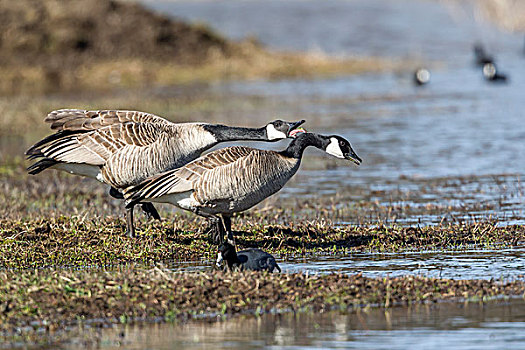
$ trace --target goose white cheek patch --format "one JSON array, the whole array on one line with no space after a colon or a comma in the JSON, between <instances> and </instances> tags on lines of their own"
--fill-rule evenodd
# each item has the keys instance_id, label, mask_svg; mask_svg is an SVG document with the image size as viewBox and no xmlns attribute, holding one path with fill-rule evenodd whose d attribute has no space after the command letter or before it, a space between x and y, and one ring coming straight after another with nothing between
<instances>
[{"instance_id":1,"label":"goose white cheek patch","mask_svg":"<svg viewBox=\"0 0 525 350\"><path fill-rule=\"evenodd\" d=\"M325 151L329 154L330 154L338 158L345 158L341 149L339 146L339 143L337 139L335 138L331 138L331 142L330 143L327 147Z\"/></svg>"},{"instance_id":2,"label":"goose white cheek patch","mask_svg":"<svg viewBox=\"0 0 525 350\"><path fill-rule=\"evenodd\" d=\"M218 257L216 263L216 265L220 267L221 264L223 260L222 253L219 252Z\"/></svg>"},{"instance_id":3,"label":"goose white cheek patch","mask_svg":"<svg viewBox=\"0 0 525 350\"><path fill-rule=\"evenodd\" d=\"M286 134L283 132L276 129L273 124L268 124L267 127L267 135L269 140L279 139L283 139L287 138Z\"/></svg>"}]
</instances>

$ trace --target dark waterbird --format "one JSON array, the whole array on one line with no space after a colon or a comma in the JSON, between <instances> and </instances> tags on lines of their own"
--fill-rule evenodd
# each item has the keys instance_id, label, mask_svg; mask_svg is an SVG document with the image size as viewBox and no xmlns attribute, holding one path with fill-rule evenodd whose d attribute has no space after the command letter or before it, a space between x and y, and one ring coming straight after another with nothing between
<instances>
[{"instance_id":1,"label":"dark waterbird","mask_svg":"<svg viewBox=\"0 0 525 350\"><path fill-rule=\"evenodd\" d=\"M476 64L481 67L482 67L486 64L493 64L494 60L492 56L488 55L483 46L479 43L476 43L473 48L475 59Z\"/></svg>"},{"instance_id":2,"label":"dark waterbird","mask_svg":"<svg viewBox=\"0 0 525 350\"><path fill-rule=\"evenodd\" d=\"M267 271L272 272L276 269L281 273L281 269L277 264L274 257L270 254L258 248L252 248L238 252L232 244L226 242L219 247L219 252L217 262L217 266L220 266L223 260L226 262L227 267L231 270L235 268L238 268L242 270Z\"/></svg>"}]
</instances>

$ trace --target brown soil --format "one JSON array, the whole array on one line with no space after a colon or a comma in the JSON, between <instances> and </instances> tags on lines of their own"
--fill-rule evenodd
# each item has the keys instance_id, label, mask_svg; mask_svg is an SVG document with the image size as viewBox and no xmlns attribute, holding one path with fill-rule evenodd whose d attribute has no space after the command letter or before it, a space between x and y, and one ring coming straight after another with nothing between
<instances>
[{"instance_id":1,"label":"brown soil","mask_svg":"<svg viewBox=\"0 0 525 350\"><path fill-rule=\"evenodd\" d=\"M127 58L141 58L159 60L172 60L178 63L199 63L206 59L211 51L226 55L229 51L229 43L223 38L205 28L193 26L150 11L136 3L107 0L18 0L0 2L0 28L1 42L0 64L25 63L54 66L61 69L72 66L76 66L92 60Z\"/></svg>"},{"instance_id":2,"label":"brown soil","mask_svg":"<svg viewBox=\"0 0 525 350\"><path fill-rule=\"evenodd\" d=\"M61 92L76 93L85 91L100 92L150 86L211 82L220 80L330 75L337 74L351 74L392 69L395 65L376 58L358 58L338 59L315 54L272 52L265 49L254 41L233 42L224 38L203 26L191 25L153 12L136 3L111 0L0 0L0 95L36 94Z\"/></svg>"},{"instance_id":3,"label":"brown soil","mask_svg":"<svg viewBox=\"0 0 525 350\"><path fill-rule=\"evenodd\" d=\"M132 267L110 272L48 270L0 271L0 330L12 334L17 328L29 325L51 331L80 321L98 319L100 323L123 322L132 322L136 320L184 320L199 315L212 319L214 313L228 314L268 312L274 310L306 310L323 311L337 308L344 310L350 307L370 305L389 307L395 305L409 305L414 303L464 299L481 302L499 296L523 295L524 281L451 280L408 276L396 278L369 278L358 275L331 274L322 276L310 276L302 274L274 274L243 272L178 273L163 269L143 270Z\"/></svg>"}]
</instances>

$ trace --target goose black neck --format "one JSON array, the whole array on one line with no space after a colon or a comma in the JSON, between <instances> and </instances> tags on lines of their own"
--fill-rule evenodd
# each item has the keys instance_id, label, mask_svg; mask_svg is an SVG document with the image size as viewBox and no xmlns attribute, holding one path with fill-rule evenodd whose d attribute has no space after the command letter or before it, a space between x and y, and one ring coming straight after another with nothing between
<instances>
[{"instance_id":1,"label":"goose black neck","mask_svg":"<svg viewBox=\"0 0 525 350\"><path fill-rule=\"evenodd\" d=\"M219 142L231 141L244 140L267 140L267 134L265 128L256 128L236 127L232 127L224 125L205 124L204 129L211 133L217 140Z\"/></svg>"},{"instance_id":2,"label":"goose black neck","mask_svg":"<svg viewBox=\"0 0 525 350\"><path fill-rule=\"evenodd\" d=\"M317 148L322 149L326 148L327 144L327 140L319 135L314 133L302 133L297 136L289 145L285 150L279 153L287 157L301 159L304 151L308 146L313 146Z\"/></svg>"}]
</instances>

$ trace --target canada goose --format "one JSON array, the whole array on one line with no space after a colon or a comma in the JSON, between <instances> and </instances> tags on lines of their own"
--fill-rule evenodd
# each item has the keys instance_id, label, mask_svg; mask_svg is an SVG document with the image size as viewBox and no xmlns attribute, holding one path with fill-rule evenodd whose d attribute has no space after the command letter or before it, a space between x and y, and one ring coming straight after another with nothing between
<instances>
[{"instance_id":1,"label":"canada goose","mask_svg":"<svg viewBox=\"0 0 525 350\"><path fill-rule=\"evenodd\" d=\"M211 152L178 169L166 172L148 179L136 186L124 190L125 197L129 200L128 207L143 201L150 202L169 203L193 212L198 215L209 218L216 227L214 240L222 242L224 230L228 233L228 239L233 240L230 217L233 213L247 210L281 189L298 170L304 150L309 146L317 147L336 157L350 160L359 165L362 161L353 150L349 142L340 136L325 136L313 133L300 132L287 148L280 152L243 147L228 147Z\"/></svg>"},{"instance_id":2,"label":"canada goose","mask_svg":"<svg viewBox=\"0 0 525 350\"><path fill-rule=\"evenodd\" d=\"M28 168L29 174L37 174L48 168L61 170L74 174L93 178L111 186L110 195L122 198L119 189L138 184L147 178L165 171L179 167L197 158L202 153L220 142L242 140L274 141L288 137L290 131L302 124L304 120L296 122L274 121L261 128L229 127L224 125L200 123L174 123L155 115L143 112L110 110L92 111L69 109L52 111L45 119L56 132L33 145L26 153L29 160L40 159ZM134 236L133 213L133 206L128 206L126 211L128 236ZM152 205L142 207L153 216L158 218L158 214Z\"/></svg>"},{"instance_id":3,"label":"canada goose","mask_svg":"<svg viewBox=\"0 0 525 350\"><path fill-rule=\"evenodd\" d=\"M235 268L258 271L266 271L273 272L275 268L281 273L281 269L276 262L274 257L270 254L258 248L252 248L237 252L235 248L232 244L225 242L218 249L219 252L216 264L219 268L223 260L226 261L226 266L231 270Z\"/></svg>"}]
</instances>

